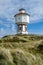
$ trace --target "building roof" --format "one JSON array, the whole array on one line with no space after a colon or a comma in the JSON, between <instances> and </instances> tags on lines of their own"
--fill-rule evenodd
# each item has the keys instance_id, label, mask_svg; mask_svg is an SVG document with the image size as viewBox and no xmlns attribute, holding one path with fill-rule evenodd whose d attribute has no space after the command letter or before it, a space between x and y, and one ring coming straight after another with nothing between
<instances>
[{"instance_id":1,"label":"building roof","mask_svg":"<svg viewBox=\"0 0 43 65\"><path fill-rule=\"evenodd\" d=\"M22 15L21 14L30 16L28 13L24 12L25 13L20 12L16 14L15 15L14 17L18 15ZM18 10L20 11L24 10L25 12L25 10L26 9L22 8Z\"/></svg>"},{"instance_id":2,"label":"building roof","mask_svg":"<svg viewBox=\"0 0 43 65\"><path fill-rule=\"evenodd\" d=\"M19 10L19 11L24 10L26 9L22 8L20 9Z\"/></svg>"},{"instance_id":3,"label":"building roof","mask_svg":"<svg viewBox=\"0 0 43 65\"><path fill-rule=\"evenodd\" d=\"M14 16L14 17L18 15L22 15L20 14L31 16L27 13L19 13Z\"/></svg>"}]
</instances>

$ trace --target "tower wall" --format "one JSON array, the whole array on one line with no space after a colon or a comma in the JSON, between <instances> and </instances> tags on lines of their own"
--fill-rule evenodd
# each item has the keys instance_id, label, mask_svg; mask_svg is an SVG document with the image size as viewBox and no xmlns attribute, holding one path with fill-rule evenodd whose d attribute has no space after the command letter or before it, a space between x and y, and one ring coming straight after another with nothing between
<instances>
[{"instance_id":1,"label":"tower wall","mask_svg":"<svg viewBox=\"0 0 43 65\"><path fill-rule=\"evenodd\" d=\"M30 14L26 13L25 9L20 9L19 12L20 13L18 13L14 16L15 18L16 23L18 27L18 32L16 33L21 34L28 34L27 29L27 25L29 22L29 15Z\"/></svg>"}]
</instances>

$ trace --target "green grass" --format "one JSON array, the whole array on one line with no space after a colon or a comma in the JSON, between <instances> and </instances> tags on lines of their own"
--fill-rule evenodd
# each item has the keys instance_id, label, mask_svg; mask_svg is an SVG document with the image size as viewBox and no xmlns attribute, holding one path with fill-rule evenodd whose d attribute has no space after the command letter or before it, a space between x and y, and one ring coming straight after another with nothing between
<instances>
[{"instance_id":1,"label":"green grass","mask_svg":"<svg viewBox=\"0 0 43 65\"><path fill-rule=\"evenodd\" d=\"M31 35L12 35L4 36L4 37L0 39L0 65L43 65L43 34L42 36L40 35L33 35L29 34Z\"/></svg>"}]
</instances>

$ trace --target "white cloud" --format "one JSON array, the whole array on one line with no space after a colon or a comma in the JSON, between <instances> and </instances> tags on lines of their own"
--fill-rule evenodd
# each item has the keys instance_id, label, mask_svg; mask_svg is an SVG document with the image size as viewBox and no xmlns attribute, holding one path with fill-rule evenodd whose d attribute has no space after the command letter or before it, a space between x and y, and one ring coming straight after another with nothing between
<instances>
[{"instance_id":1,"label":"white cloud","mask_svg":"<svg viewBox=\"0 0 43 65\"><path fill-rule=\"evenodd\" d=\"M4 31L4 29L2 27L1 30L2 34Z\"/></svg>"},{"instance_id":2,"label":"white cloud","mask_svg":"<svg viewBox=\"0 0 43 65\"><path fill-rule=\"evenodd\" d=\"M6 33L5 29L4 28L0 28L0 37L4 36Z\"/></svg>"},{"instance_id":3,"label":"white cloud","mask_svg":"<svg viewBox=\"0 0 43 65\"><path fill-rule=\"evenodd\" d=\"M11 26L10 23L5 23L2 21L0 21L0 25L4 26L8 28Z\"/></svg>"},{"instance_id":4,"label":"white cloud","mask_svg":"<svg viewBox=\"0 0 43 65\"><path fill-rule=\"evenodd\" d=\"M35 23L33 22L39 22L39 20L43 18L43 0L0 0L0 25L2 25L8 28L9 30L9 26L10 28L12 24L12 30L13 32L15 30L15 26L13 24L15 24L14 17L14 16L18 11L18 9L23 7L23 8L27 9L26 10L30 15L30 22L33 23L31 22ZM3 30L5 33L5 30L1 29L0 30Z\"/></svg>"},{"instance_id":5,"label":"white cloud","mask_svg":"<svg viewBox=\"0 0 43 65\"><path fill-rule=\"evenodd\" d=\"M33 20L35 22L36 20L36 23L38 19L39 21L42 17L43 19L43 7L38 5L39 6L35 7L32 9L30 11L31 15L30 16L31 23Z\"/></svg>"},{"instance_id":6,"label":"white cloud","mask_svg":"<svg viewBox=\"0 0 43 65\"><path fill-rule=\"evenodd\" d=\"M16 27L13 23L12 26L12 32L16 33L14 32L16 32Z\"/></svg>"},{"instance_id":7,"label":"white cloud","mask_svg":"<svg viewBox=\"0 0 43 65\"><path fill-rule=\"evenodd\" d=\"M22 0L0 0L0 17L2 18L6 18L6 20L11 21L15 21L13 20L14 18L13 17L16 12L17 14L17 10L22 7L25 7L23 8L28 9L26 10L29 14L30 12L30 20L31 22L36 21L43 17L43 0L27 0L29 1L25 0L24 1ZM13 18L13 19L12 20L12 18Z\"/></svg>"}]
</instances>

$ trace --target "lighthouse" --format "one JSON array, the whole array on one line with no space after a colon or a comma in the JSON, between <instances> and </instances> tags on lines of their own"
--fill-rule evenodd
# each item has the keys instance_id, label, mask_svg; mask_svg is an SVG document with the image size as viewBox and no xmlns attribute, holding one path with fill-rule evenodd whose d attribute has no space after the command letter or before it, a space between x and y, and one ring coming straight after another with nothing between
<instances>
[{"instance_id":1,"label":"lighthouse","mask_svg":"<svg viewBox=\"0 0 43 65\"><path fill-rule=\"evenodd\" d=\"M16 23L18 27L17 34L28 34L27 27L28 22L29 24L29 18L31 16L27 13L26 13L25 9L22 8L18 10L20 11L16 14L15 14L14 18L15 16L15 23Z\"/></svg>"}]
</instances>

